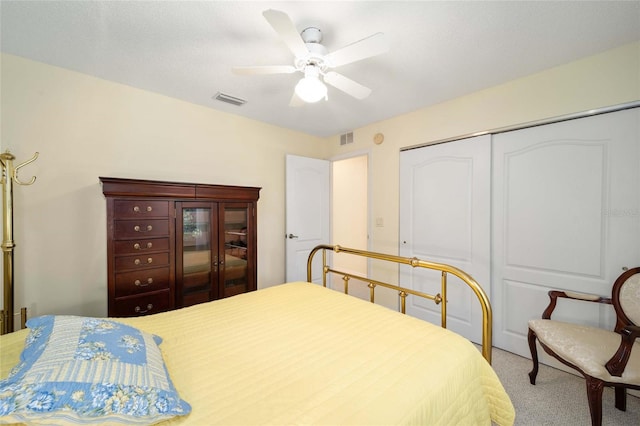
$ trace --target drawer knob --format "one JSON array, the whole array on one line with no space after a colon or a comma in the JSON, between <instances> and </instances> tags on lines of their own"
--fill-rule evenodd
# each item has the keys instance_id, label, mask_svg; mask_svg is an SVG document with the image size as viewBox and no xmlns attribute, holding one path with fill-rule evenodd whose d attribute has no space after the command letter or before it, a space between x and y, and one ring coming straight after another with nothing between
<instances>
[{"instance_id":1,"label":"drawer knob","mask_svg":"<svg viewBox=\"0 0 640 426\"><path fill-rule=\"evenodd\" d=\"M139 306L136 306L134 310L137 313L145 313L153 309L153 305L152 304L148 304L146 308L148 309L144 310L141 310L143 309Z\"/></svg>"},{"instance_id":2,"label":"drawer knob","mask_svg":"<svg viewBox=\"0 0 640 426\"><path fill-rule=\"evenodd\" d=\"M134 243L133 247L135 250L139 250L141 249L141 245L138 243ZM146 249L151 249L153 246L154 245L150 242L146 243Z\"/></svg>"},{"instance_id":3,"label":"drawer knob","mask_svg":"<svg viewBox=\"0 0 640 426\"><path fill-rule=\"evenodd\" d=\"M148 278L146 282L147 283L142 283L141 281L137 279L134 281L134 285L137 286L141 287L145 287L150 285L153 284L153 278Z\"/></svg>"},{"instance_id":4,"label":"drawer knob","mask_svg":"<svg viewBox=\"0 0 640 426\"><path fill-rule=\"evenodd\" d=\"M148 259L147 257L147 263L149 264L153 263L153 258L149 257Z\"/></svg>"},{"instance_id":5,"label":"drawer knob","mask_svg":"<svg viewBox=\"0 0 640 426\"><path fill-rule=\"evenodd\" d=\"M133 211L137 213L141 211L140 207L136 205L136 206L133 207ZM147 212L151 212L153 210L152 206L147 206L146 209Z\"/></svg>"},{"instance_id":6,"label":"drawer knob","mask_svg":"<svg viewBox=\"0 0 640 426\"><path fill-rule=\"evenodd\" d=\"M134 264L137 265L139 265L141 263L140 259L135 258L137 259L134 260Z\"/></svg>"}]
</instances>

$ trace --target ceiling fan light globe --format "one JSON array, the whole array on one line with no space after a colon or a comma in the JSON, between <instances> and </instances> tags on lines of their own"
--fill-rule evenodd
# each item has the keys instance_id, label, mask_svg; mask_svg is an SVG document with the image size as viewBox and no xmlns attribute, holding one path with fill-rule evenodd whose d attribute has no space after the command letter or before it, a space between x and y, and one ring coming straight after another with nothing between
<instances>
[{"instance_id":1,"label":"ceiling fan light globe","mask_svg":"<svg viewBox=\"0 0 640 426\"><path fill-rule=\"evenodd\" d=\"M295 88L296 95L305 102L310 103L315 103L327 96L327 88L325 84L320 81L317 77L310 76L306 76L298 82Z\"/></svg>"}]
</instances>

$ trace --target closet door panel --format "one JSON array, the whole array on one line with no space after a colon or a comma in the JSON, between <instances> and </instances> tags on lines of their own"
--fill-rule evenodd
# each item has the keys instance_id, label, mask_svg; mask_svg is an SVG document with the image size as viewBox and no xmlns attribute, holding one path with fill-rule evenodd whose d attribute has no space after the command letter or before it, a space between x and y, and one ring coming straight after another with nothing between
<instances>
[{"instance_id":1,"label":"closet door panel","mask_svg":"<svg viewBox=\"0 0 640 426\"><path fill-rule=\"evenodd\" d=\"M490 247L490 135L473 138L401 152L400 163L400 255L453 265L469 273L482 285L488 295L490 288L489 259ZM474 293L461 281L449 273L448 284L447 327L476 342L481 342L481 310ZM439 272L400 266L400 285L433 294L440 293L441 289ZM441 306L422 299L409 297L407 301L407 313L439 325L441 321Z\"/></svg>"},{"instance_id":2,"label":"closet door panel","mask_svg":"<svg viewBox=\"0 0 640 426\"><path fill-rule=\"evenodd\" d=\"M579 274L595 277L603 277L602 239L605 230L602 218L604 209L606 177L606 143L602 141L586 141L558 140L536 144L529 148L510 152L502 157L504 182L503 204L506 221L504 225L505 266L531 270Z\"/></svg>"},{"instance_id":3,"label":"closet door panel","mask_svg":"<svg viewBox=\"0 0 640 426\"><path fill-rule=\"evenodd\" d=\"M539 318L549 301L547 293L551 288L611 296L611 284L624 268L640 264L638 237L639 231L638 152L640 115L637 109L572 120L495 135L493 139L492 188L493 192L492 237L493 244L492 257L494 324L494 345L530 357L527 341L528 319ZM555 319L578 322L609 328L613 327L615 316L611 307L573 303L567 303L553 315ZM632 212L625 216L615 212Z\"/></svg>"},{"instance_id":4,"label":"closet door panel","mask_svg":"<svg viewBox=\"0 0 640 426\"><path fill-rule=\"evenodd\" d=\"M428 238L414 238L412 242L414 253L420 253L430 258L446 259L469 262L472 254L471 239L471 223L470 219L472 212L471 197L467 196L472 190L471 184L473 180L473 159L467 158L440 157L415 166L411 184L413 191L413 200L412 231L414 236L428 236ZM459 197L450 197L450 194L466 194Z\"/></svg>"}]
</instances>

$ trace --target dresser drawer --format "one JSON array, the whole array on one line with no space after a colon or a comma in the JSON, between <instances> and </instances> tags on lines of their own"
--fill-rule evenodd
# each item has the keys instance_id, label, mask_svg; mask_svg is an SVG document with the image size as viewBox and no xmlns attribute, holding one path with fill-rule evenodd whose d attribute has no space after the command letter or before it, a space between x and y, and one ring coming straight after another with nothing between
<instances>
[{"instance_id":1,"label":"dresser drawer","mask_svg":"<svg viewBox=\"0 0 640 426\"><path fill-rule=\"evenodd\" d=\"M117 255L134 254L155 251L169 251L169 238L157 238L153 239L142 239L126 240L114 241L114 254Z\"/></svg>"},{"instance_id":2,"label":"dresser drawer","mask_svg":"<svg viewBox=\"0 0 640 426\"><path fill-rule=\"evenodd\" d=\"M147 218L162 217L169 217L169 202L167 201L147 200L142 199L138 200L114 200L114 218L119 219Z\"/></svg>"},{"instance_id":3,"label":"dresser drawer","mask_svg":"<svg viewBox=\"0 0 640 426\"><path fill-rule=\"evenodd\" d=\"M155 291L163 289L168 289L170 284L169 275L169 267L158 268L122 273L117 273L115 279L115 297L120 297Z\"/></svg>"},{"instance_id":4,"label":"dresser drawer","mask_svg":"<svg viewBox=\"0 0 640 426\"><path fill-rule=\"evenodd\" d=\"M115 299L113 304L109 309L109 316L116 317L127 317L145 315L166 311L173 308L170 299L170 291L166 290L159 292L147 294L138 296L119 299Z\"/></svg>"},{"instance_id":5,"label":"dresser drawer","mask_svg":"<svg viewBox=\"0 0 640 426\"><path fill-rule=\"evenodd\" d=\"M120 272L126 270L131 270L155 267L169 266L169 255L168 251L163 253L155 253L143 254L128 256L115 257L115 271Z\"/></svg>"},{"instance_id":6,"label":"dresser drawer","mask_svg":"<svg viewBox=\"0 0 640 426\"><path fill-rule=\"evenodd\" d=\"M115 239L140 238L144 238L169 235L169 221L166 219L143 219L139 220L116 220L114 226L114 235Z\"/></svg>"}]
</instances>

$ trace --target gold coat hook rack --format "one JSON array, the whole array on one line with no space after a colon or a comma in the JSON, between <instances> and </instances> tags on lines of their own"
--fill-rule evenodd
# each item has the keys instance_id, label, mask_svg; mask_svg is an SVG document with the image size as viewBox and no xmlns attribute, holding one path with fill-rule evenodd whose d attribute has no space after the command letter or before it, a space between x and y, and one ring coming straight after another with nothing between
<instances>
[{"instance_id":1,"label":"gold coat hook rack","mask_svg":"<svg viewBox=\"0 0 640 426\"><path fill-rule=\"evenodd\" d=\"M20 164L13 169L11 176L14 182L19 185L24 185L24 186L33 184L36 180L36 176L32 176L29 182L23 182L19 180L18 175L18 170L23 167L33 162L38 158L39 154L37 151L32 158ZM6 153L0 155L1 160L2 158L3 167L5 164L5 159L9 158L9 161L13 160L15 157L8 152L4 152ZM9 168L6 169L9 170Z\"/></svg>"},{"instance_id":2,"label":"gold coat hook rack","mask_svg":"<svg viewBox=\"0 0 640 426\"><path fill-rule=\"evenodd\" d=\"M3 240L2 244L3 258L3 296L4 306L0 316L0 334L5 334L14 331L14 284L13 251L15 246L13 238L13 183L24 186L31 185L36 181L35 175L27 182L21 181L18 177L18 171L23 167L35 161L40 153L36 152L32 158L14 167L13 162L15 156L8 151L4 153L0 154L0 162L2 166L2 171L1 182L3 186ZM26 316L26 308L21 308L21 328L25 328Z\"/></svg>"}]
</instances>

